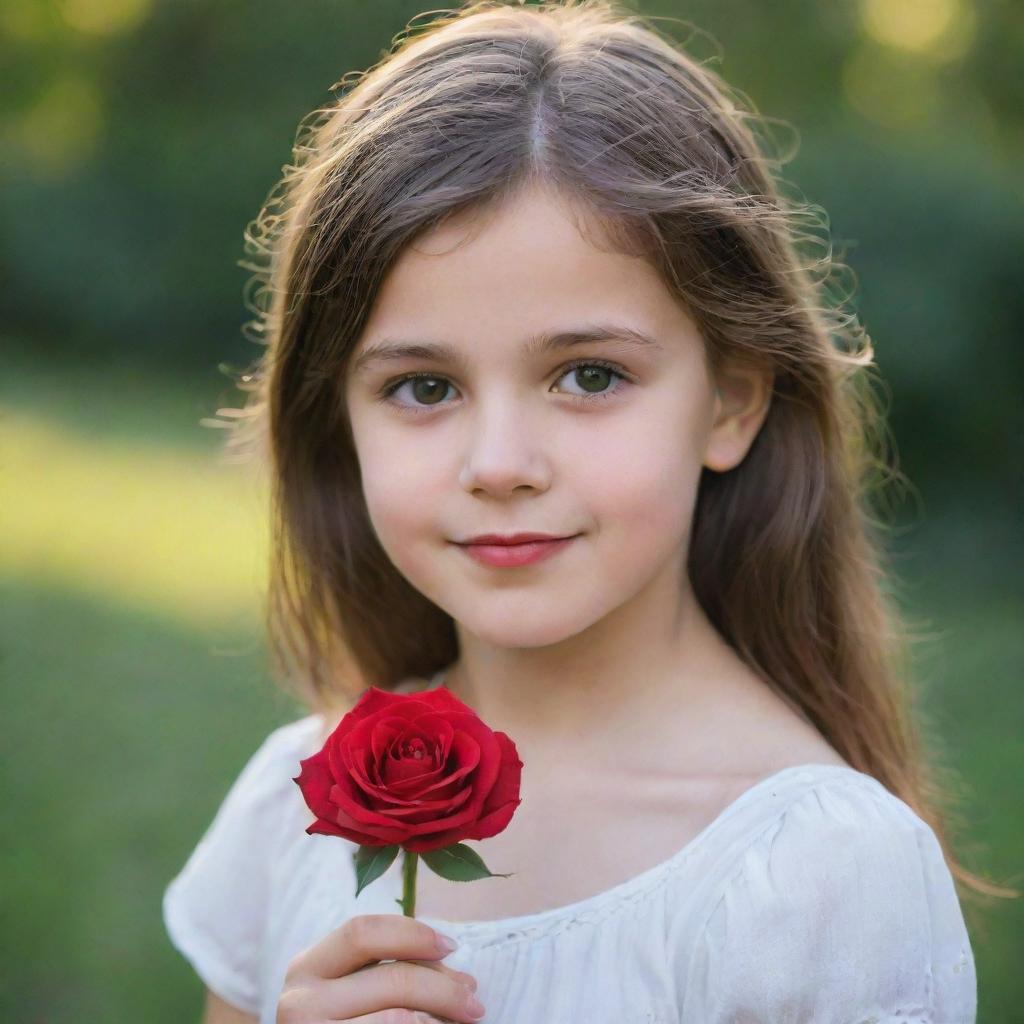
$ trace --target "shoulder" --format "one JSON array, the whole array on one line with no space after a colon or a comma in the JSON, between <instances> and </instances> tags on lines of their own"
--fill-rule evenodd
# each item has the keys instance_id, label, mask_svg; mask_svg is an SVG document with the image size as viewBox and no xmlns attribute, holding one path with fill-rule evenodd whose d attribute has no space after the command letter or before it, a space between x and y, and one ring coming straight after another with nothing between
<instances>
[{"instance_id":1,"label":"shoulder","mask_svg":"<svg viewBox=\"0 0 1024 1024\"><path fill-rule=\"evenodd\" d=\"M247 760L234 784L234 789L245 789L269 794L295 789L292 778L299 770L298 761L319 749L322 744L321 735L324 725L324 718L319 714L311 714L275 728L268 733ZM295 770L288 774L293 764Z\"/></svg>"},{"instance_id":2,"label":"shoulder","mask_svg":"<svg viewBox=\"0 0 1024 1024\"><path fill-rule=\"evenodd\" d=\"M700 980L688 998L702 1002L697 1015L683 1020L731 1020L752 1013L751 1019L841 1021L904 1013L925 1021L972 1022L977 988L971 949L952 878L934 832L909 806L872 777L846 766L809 765L788 769L777 777L764 817L736 850L704 913L691 969ZM739 1001L718 1017L705 1003L725 995Z\"/></svg>"},{"instance_id":3,"label":"shoulder","mask_svg":"<svg viewBox=\"0 0 1024 1024\"><path fill-rule=\"evenodd\" d=\"M312 714L273 729L260 741L231 782L200 845L204 850L215 841L226 848L232 845L243 845L258 832L262 840L268 835L267 824L280 807L293 803L297 788L293 780L300 770L299 760L318 749L317 742L323 721L320 715Z\"/></svg>"},{"instance_id":4,"label":"shoulder","mask_svg":"<svg viewBox=\"0 0 1024 1024\"><path fill-rule=\"evenodd\" d=\"M843 761L816 756L815 759L784 766L775 774L766 779L766 783L778 782L784 797L757 837L743 853L744 860L770 854L776 857L785 851L799 852L836 846L850 851L852 842L859 853L881 853L892 849L894 839L912 840L916 845L923 836L935 838L929 826L903 801L872 776L853 768ZM736 865L737 873L743 869L741 863Z\"/></svg>"},{"instance_id":5,"label":"shoulder","mask_svg":"<svg viewBox=\"0 0 1024 1024\"><path fill-rule=\"evenodd\" d=\"M301 770L300 760L315 752L321 746L319 733L324 721L319 714L311 714L273 729L259 742L231 783L199 845L199 850L210 855L216 849L225 861L235 857L241 864L266 870L266 864L274 855L292 819L302 816L305 806L294 780Z\"/></svg>"},{"instance_id":6,"label":"shoulder","mask_svg":"<svg viewBox=\"0 0 1024 1024\"><path fill-rule=\"evenodd\" d=\"M304 806L293 779L299 770L298 760L310 753L322 720L319 715L310 715L272 730L262 739L243 765L181 870L166 887L163 897L163 917L172 943L182 952L211 991L224 1000L255 1015L260 1011L264 945L269 939L269 914L277 853L291 832L301 832L300 816Z\"/></svg>"},{"instance_id":7,"label":"shoulder","mask_svg":"<svg viewBox=\"0 0 1024 1024\"><path fill-rule=\"evenodd\" d=\"M923 882L921 871L923 864L945 863L936 835L911 807L874 778L844 764L810 763L786 768L764 781L782 797L770 807L758 830L739 848L719 893L720 902L745 889L762 913L770 909L770 902L819 901L827 897L844 898L856 889L860 906L908 898Z\"/></svg>"},{"instance_id":8,"label":"shoulder","mask_svg":"<svg viewBox=\"0 0 1024 1024\"><path fill-rule=\"evenodd\" d=\"M720 898L745 892L756 912L770 918L774 910L789 913L799 905L819 913L830 913L830 904L842 904L867 917L876 910L888 917L915 900L922 905L931 897L927 889L939 885L945 890L950 877L937 837L927 823L905 802L872 777L847 766L815 765L793 769L799 782L774 821L770 822L740 855Z\"/></svg>"},{"instance_id":9,"label":"shoulder","mask_svg":"<svg viewBox=\"0 0 1024 1024\"><path fill-rule=\"evenodd\" d=\"M265 757L269 760L291 758L297 754L303 758L321 747L320 736L326 721L324 714L313 713L279 726L268 734L261 747L265 752Z\"/></svg>"}]
</instances>

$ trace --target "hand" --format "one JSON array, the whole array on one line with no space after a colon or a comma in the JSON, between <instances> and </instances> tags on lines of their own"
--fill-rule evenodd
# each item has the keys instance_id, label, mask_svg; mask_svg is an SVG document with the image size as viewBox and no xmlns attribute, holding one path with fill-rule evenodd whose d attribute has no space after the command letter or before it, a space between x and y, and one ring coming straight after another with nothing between
<instances>
[{"instance_id":1,"label":"hand","mask_svg":"<svg viewBox=\"0 0 1024 1024\"><path fill-rule=\"evenodd\" d=\"M436 932L423 922L402 914L356 915L290 961L277 1007L276 1024L311 1024L326 1021L359 1024L418 1024L431 1018L415 1012L422 1009L437 1018L472 1024L483 1016L472 1008L477 982L472 976L437 962L448 955L439 945Z\"/></svg>"}]
</instances>

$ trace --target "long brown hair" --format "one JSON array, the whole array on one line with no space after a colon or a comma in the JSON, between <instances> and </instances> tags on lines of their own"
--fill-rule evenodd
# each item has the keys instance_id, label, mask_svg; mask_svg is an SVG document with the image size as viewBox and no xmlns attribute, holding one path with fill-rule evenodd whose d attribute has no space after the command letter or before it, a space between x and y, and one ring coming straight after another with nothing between
<instances>
[{"instance_id":1,"label":"long brown hair","mask_svg":"<svg viewBox=\"0 0 1024 1024\"><path fill-rule=\"evenodd\" d=\"M290 164L245 234L253 290L247 334L266 349L236 384L247 395L244 408L227 410L229 458L252 459L268 469L271 495L271 563L267 624L280 685L326 716L348 707L368 683L390 689L407 677L424 677L458 658L454 623L401 576L377 541L366 507L343 395L348 360L386 272L407 243L451 215L500 203L540 180L596 216L614 247L649 259L701 329L711 367L741 362L771 369L776 380L768 417L743 462L728 472L702 471L687 566L697 598L720 633L769 686L807 717L841 756L906 802L936 833L955 879L981 894L1018 896L971 873L954 857L945 831L960 780L921 739L923 709L914 705L908 652L914 633L888 592L895 577L884 556L883 523L875 514L885 486L906 484L887 454L888 433L874 383L871 342L846 302L822 210L787 192L763 119L743 96L642 18L607 0L580 0L532 5L485 0L463 6L396 36L391 50L371 70L342 77L333 102L302 120Z\"/></svg>"}]
</instances>

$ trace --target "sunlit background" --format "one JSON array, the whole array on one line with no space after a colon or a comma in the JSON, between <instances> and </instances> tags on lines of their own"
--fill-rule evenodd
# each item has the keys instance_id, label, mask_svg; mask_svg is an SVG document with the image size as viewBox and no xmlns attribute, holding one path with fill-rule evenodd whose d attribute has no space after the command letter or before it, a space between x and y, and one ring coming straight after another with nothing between
<instances>
[{"instance_id":1,"label":"sunlit background","mask_svg":"<svg viewBox=\"0 0 1024 1024\"><path fill-rule=\"evenodd\" d=\"M0 222L3 450L2 550L5 791L12 808L3 851L5 983L0 989L0 1017L26 1024L197 1020L202 986L164 935L159 902L241 767L271 728L306 713L274 689L262 633L266 538L263 482L217 457L223 432L202 422L241 400L221 366L243 369L258 352L244 336L242 233L289 159L296 126L345 72L373 64L412 17L435 6L393 1L5 0L0 9L5 88L0 99ZM1024 6L1014 0L677 1L634 5L704 59L751 98L782 144L796 147L785 177L829 214L837 252L856 274L856 301L885 377L900 465L916 488L892 510L898 594L921 628L915 666L945 760L962 773L970 834L959 847L969 867L1005 884L1024 883L1020 779L1024 778L1021 489L1024 205ZM994 904L974 941L982 1024L1021 1020L1024 900Z\"/></svg>"}]
</instances>

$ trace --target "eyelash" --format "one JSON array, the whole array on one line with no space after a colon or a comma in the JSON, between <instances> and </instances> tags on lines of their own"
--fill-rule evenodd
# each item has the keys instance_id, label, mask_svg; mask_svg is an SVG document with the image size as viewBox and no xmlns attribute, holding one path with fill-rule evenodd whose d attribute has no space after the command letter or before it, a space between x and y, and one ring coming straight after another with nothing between
<instances>
[{"instance_id":1,"label":"eyelash","mask_svg":"<svg viewBox=\"0 0 1024 1024\"><path fill-rule=\"evenodd\" d=\"M621 366L603 360L581 359L568 364L562 368L559 374L559 379L578 367L597 367L609 370L622 381L629 381L630 377ZM397 389L408 381L423 378L451 383L444 375L426 372L418 372L405 375L385 385L379 393L381 400L388 401ZM621 383L611 390L586 396L564 393L569 398L582 405L615 397L624 389ZM401 410L416 414L429 413L445 402L432 406L397 404Z\"/></svg>"}]
</instances>

